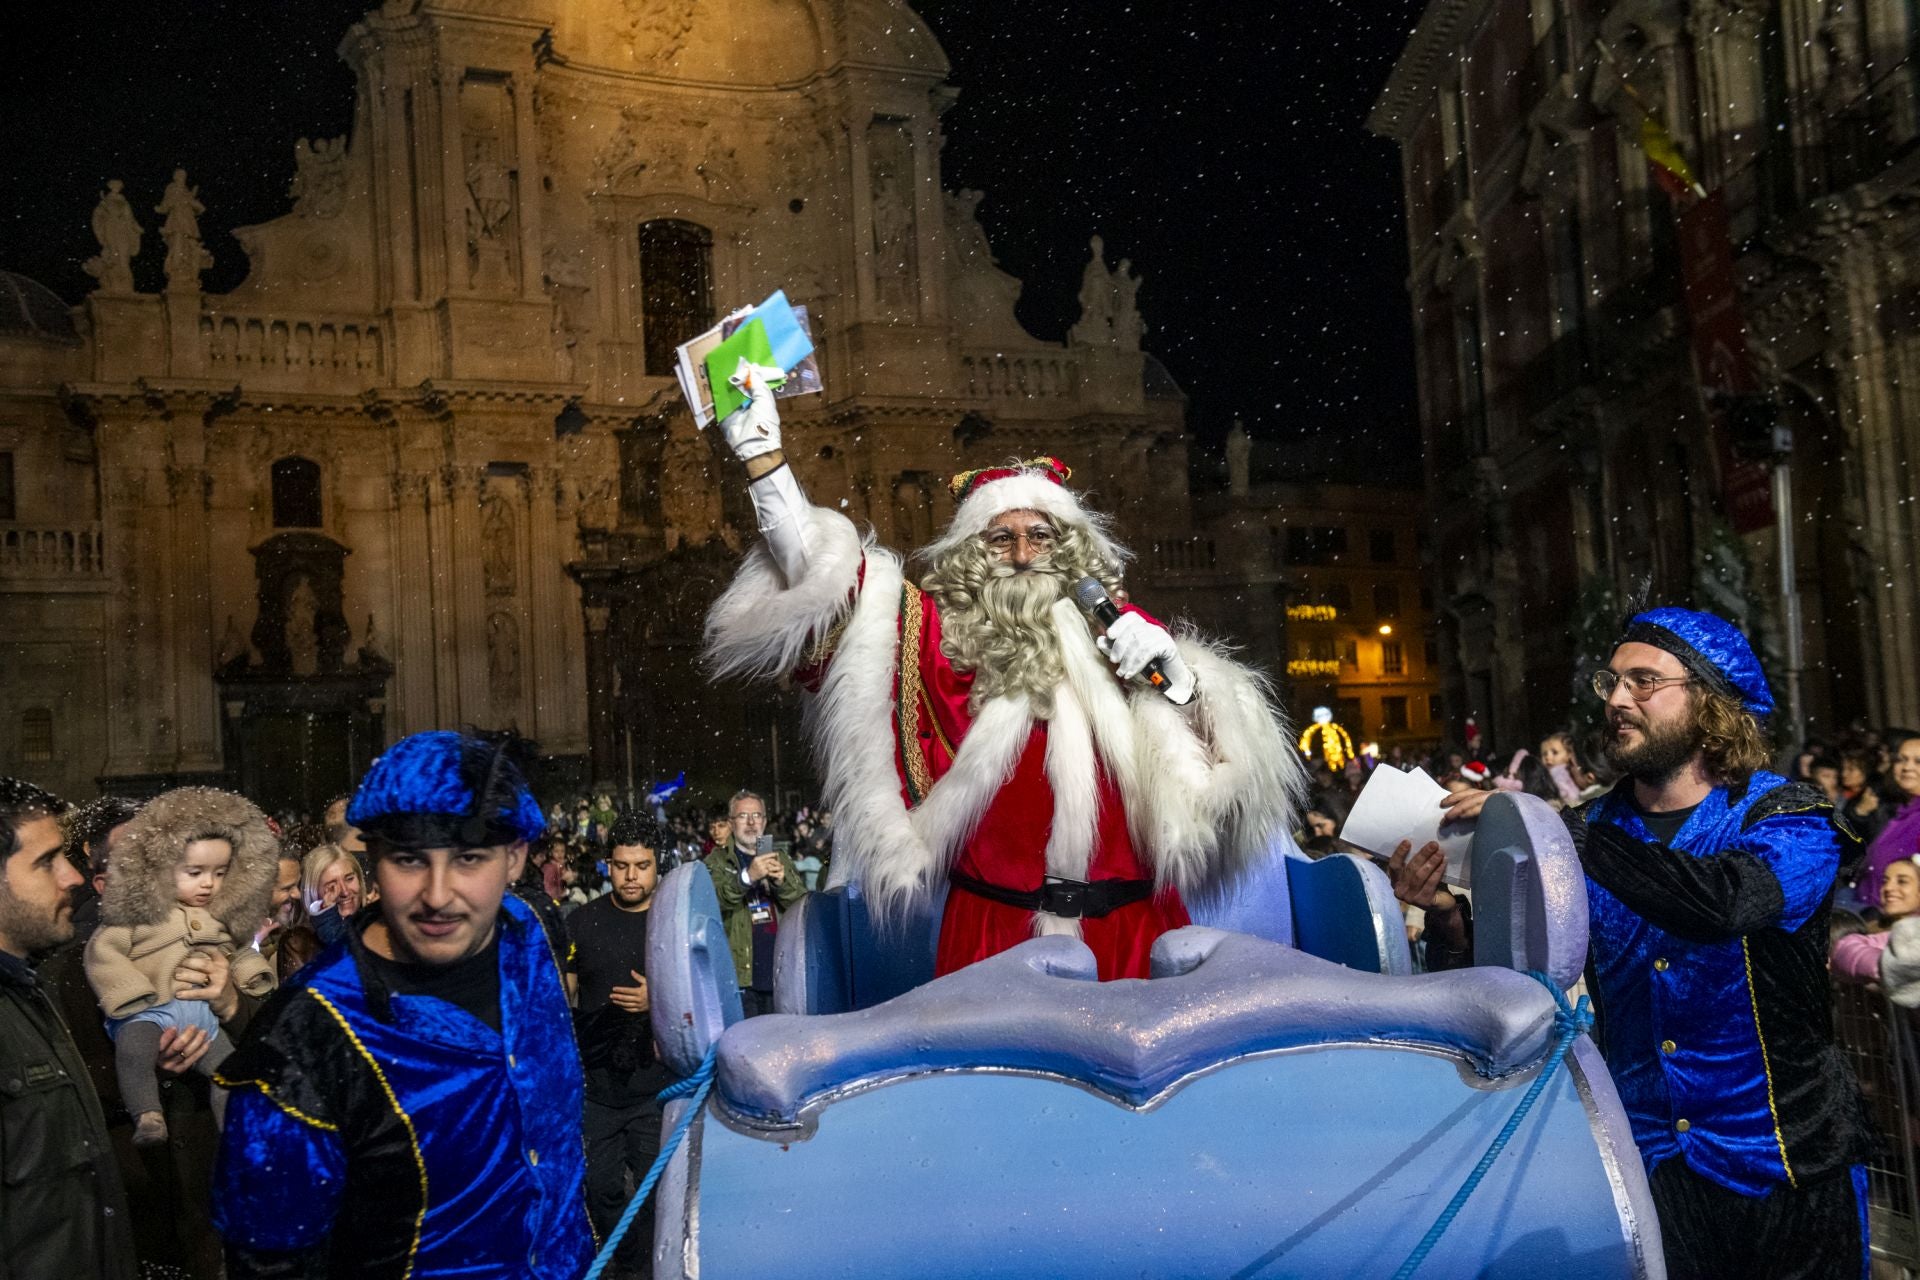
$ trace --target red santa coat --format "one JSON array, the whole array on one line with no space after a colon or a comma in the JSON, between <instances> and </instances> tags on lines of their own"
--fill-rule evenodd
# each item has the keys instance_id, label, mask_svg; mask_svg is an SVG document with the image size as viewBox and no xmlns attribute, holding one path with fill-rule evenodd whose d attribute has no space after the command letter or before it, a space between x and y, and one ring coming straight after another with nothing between
<instances>
[{"instance_id":1,"label":"red santa coat","mask_svg":"<svg viewBox=\"0 0 1920 1280\"><path fill-rule=\"evenodd\" d=\"M942 650L939 608L933 597L905 583L899 613L899 656L894 685L896 763L904 802L914 807L948 772L974 721L967 706L975 675L957 669ZM1047 847L1056 802L1046 766L1048 722L1035 720L1010 775L1002 782L971 835L964 840L952 870L966 877L1017 892L1037 892L1047 873ZM1168 884L1153 897L1080 921L1080 934L1097 958L1100 978L1146 977L1152 943L1160 934L1190 922L1177 890ZM938 975L1008 949L1035 934L1035 913L955 887L947 898L936 959ZM1100 764L1096 773L1097 818L1086 880L1152 880L1153 870L1136 852L1127 819L1125 800L1108 769Z\"/></svg>"},{"instance_id":2,"label":"red santa coat","mask_svg":"<svg viewBox=\"0 0 1920 1280\"><path fill-rule=\"evenodd\" d=\"M1145 975L1152 941L1188 921L1185 900L1223 887L1289 825L1301 773L1287 730L1258 677L1198 642L1181 641L1182 653L1199 678L1200 698L1181 709L1153 691L1122 685L1094 646L1092 630L1070 600L1054 606L1053 618L1067 672L1049 720L1035 719L1024 697L996 697L970 714L971 673L958 671L941 650L940 610L905 577L897 556L863 545L844 516L814 509L806 581L788 585L758 547L707 620L708 659L722 672L797 675L814 694L807 709L809 732L823 763L825 805L835 812L835 879L854 879L880 916L925 903L954 872L1003 888L1030 893L1049 875L1071 880L1153 880L1157 893L1099 918L1062 920L981 897L956 886L948 895L936 963L941 974L1008 948L1039 932L1079 934L1094 952L1102 979Z\"/></svg>"}]
</instances>

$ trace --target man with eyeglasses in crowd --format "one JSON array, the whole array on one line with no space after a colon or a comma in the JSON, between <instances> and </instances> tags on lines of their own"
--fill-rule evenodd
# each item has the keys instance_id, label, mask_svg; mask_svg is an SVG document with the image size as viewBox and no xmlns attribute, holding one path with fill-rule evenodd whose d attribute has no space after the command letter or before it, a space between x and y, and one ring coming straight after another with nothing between
<instances>
[{"instance_id":1,"label":"man with eyeglasses in crowd","mask_svg":"<svg viewBox=\"0 0 1920 1280\"><path fill-rule=\"evenodd\" d=\"M1598 1038L1645 1161L1671 1277L1831 1277L1865 1274L1867 1123L1852 1072L1834 1042L1826 965L1829 907L1838 871L1860 853L1859 841L1819 790L1765 770L1771 750L1763 722L1775 709L1766 679L1744 634L1712 613L1661 607L1635 616L1593 686L1606 705L1607 755L1624 777L1611 791L1564 815L1586 874L1590 926L1589 981L1599 1010ZM1394 859L1396 893L1415 905L1432 898L1444 865L1434 844L1409 857L1404 843ZM1472 821L1492 793L1463 791L1443 800L1451 821Z\"/></svg>"},{"instance_id":2,"label":"man with eyeglasses in crowd","mask_svg":"<svg viewBox=\"0 0 1920 1280\"><path fill-rule=\"evenodd\" d=\"M763 797L743 789L729 800L729 838L712 852L705 861L722 909L746 1017L773 1012L774 959L780 916L808 892L802 878L788 855L772 848L766 836L767 816Z\"/></svg>"}]
</instances>

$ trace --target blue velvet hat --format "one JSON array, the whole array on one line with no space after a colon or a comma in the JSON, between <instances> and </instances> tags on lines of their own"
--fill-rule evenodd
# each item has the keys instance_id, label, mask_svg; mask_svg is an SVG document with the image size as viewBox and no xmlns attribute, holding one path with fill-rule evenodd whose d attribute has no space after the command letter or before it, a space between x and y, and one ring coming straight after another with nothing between
<instances>
[{"instance_id":1,"label":"blue velvet hat","mask_svg":"<svg viewBox=\"0 0 1920 1280\"><path fill-rule=\"evenodd\" d=\"M1731 623L1711 613L1674 607L1663 607L1642 612L1631 619L1621 642L1643 642L1675 655L1692 676L1737 700L1755 717L1766 717L1774 711L1774 703L1766 677L1747 637Z\"/></svg>"},{"instance_id":2,"label":"blue velvet hat","mask_svg":"<svg viewBox=\"0 0 1920 1280\"><path fill-rule=\"evenodd\" d=\"M382 754L363 778L345 814L352 825L393 845L406 848L479 847L538 839L546 830L546 821L519 767L512 758L511 744L444 730L409 735Z\"/></svg>"}]
</instances>

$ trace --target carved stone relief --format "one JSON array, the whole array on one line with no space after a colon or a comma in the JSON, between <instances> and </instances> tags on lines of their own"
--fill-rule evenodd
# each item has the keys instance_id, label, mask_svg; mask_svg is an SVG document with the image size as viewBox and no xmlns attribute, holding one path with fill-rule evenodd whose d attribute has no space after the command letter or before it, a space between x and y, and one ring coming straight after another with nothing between
<instances>
[{"instance_id":1,"label":"carved stone relief","mask_svg":"<svg viewBox=\"0 0 1920 1280\"><path fill-rule=\"evenodd\" d=\"M876 120L869 128L869 163L872 212L873 267L877 298L883 309L910 310L919 291L913 156L911 140L903 124Z\"/></svg>"},{"instance_id":2,"label":"carved stone relief","mask_svg":"<svg viewBox=\"0 0 1920 1280\"><path fill-rule=\"evenodd\" d=\"M331 139L299 140L295 146L296 173L289 186L288 195L295 202L294 213L300 217L321 220L336 218L345 206L347 191L346 136Z\"/></svg>"}]
</instances>

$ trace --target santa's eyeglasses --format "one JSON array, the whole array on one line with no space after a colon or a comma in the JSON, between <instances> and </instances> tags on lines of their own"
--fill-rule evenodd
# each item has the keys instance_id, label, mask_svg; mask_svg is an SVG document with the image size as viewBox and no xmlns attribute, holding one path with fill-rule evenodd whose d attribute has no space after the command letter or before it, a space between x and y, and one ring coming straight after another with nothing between
<instances>
[{"instance_id":1,"label":"santa's eyeglasses","mask_svg":"<svg viewBox=\"0 0 1920 1280\"><path fill-rule=\"evenodd\" d=\"M982 541L992 555L1004 557L1010 554L1018 543L1025 543L1036 556L1050 553L1058 540L1057 532L1045 526L1036 526L1022 533L1011 529L1001 528L990 530L982 535Z\"/></svg>"}]
</instances>

